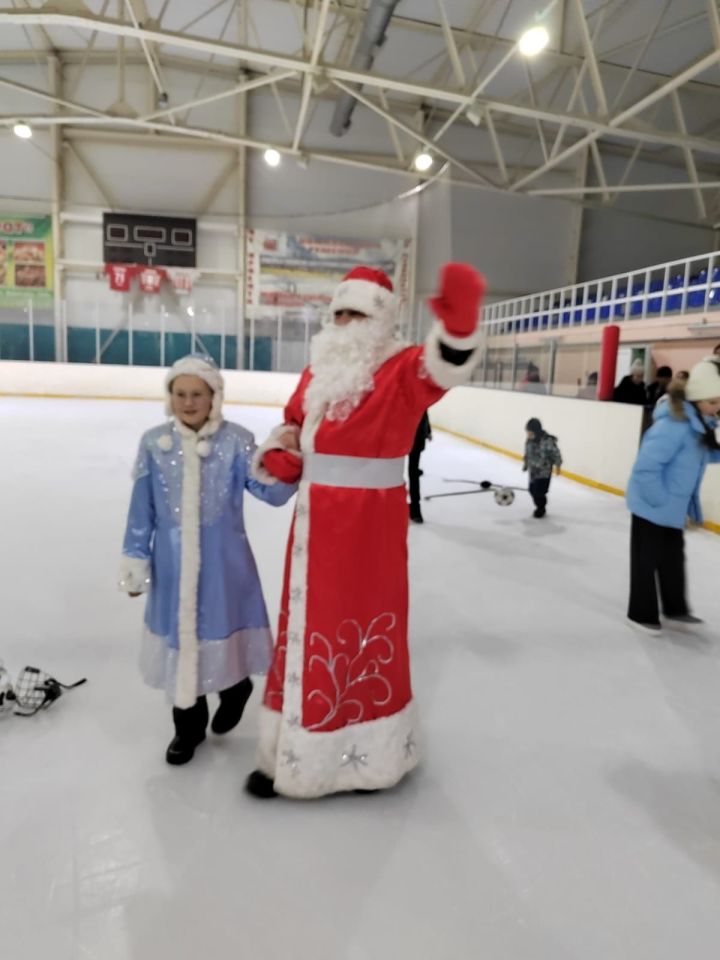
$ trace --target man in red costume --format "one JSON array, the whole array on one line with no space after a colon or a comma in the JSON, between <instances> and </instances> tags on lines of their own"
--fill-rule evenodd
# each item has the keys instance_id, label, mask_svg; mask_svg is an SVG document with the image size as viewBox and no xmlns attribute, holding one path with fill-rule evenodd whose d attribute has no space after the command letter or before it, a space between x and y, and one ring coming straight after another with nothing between
<instances>
[{"instance_id":1,"label":"man in red costume","mask_svg":"<svg viewBox=\"0 0 720 960\"><path fill-rule=\"evenodd\" d=\"M342 791L370 791L393 786L418 763L420 736L411 686L408 646L407 508L403 466L422 413L452 386L467 382L480 354L479 314L485 283L471 266L450 263L443 268L439 294L429 302L437 319L423 346L405 346L393 336L398 311L390 279L379 270L355 268L338 287L330 307L330 322L312 339L311 360L285 410L284 422L256 453L254 471L265 482L300 480L294 520L288 544L278 636L261 710L258 767L249 777L245 788L255 796L315 797Z\"/></svg>"}]
</instances>

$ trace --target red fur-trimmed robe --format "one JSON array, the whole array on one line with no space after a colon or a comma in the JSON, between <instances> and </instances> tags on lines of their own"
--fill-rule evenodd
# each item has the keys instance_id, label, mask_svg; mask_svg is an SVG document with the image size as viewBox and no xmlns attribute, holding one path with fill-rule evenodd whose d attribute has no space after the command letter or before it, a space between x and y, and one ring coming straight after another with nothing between
<instances>
[{"instance_id":1,"label":"red fur-trimmed robe","mask_svg":"<svg viewBox=\"0 0 720 960\"><path fill-rule=\"evenodd\" d=\"M396 486L363 489L360 472L367 459L386 461L408 455L421 414L450 387L468 380L478 356L478 336L453 338L437 323L424 346L401 349L374 373L374 387L345 421L305 416L303 400L312 375L306 369L285 410L285 423L298 427L305 466L287 551L278 637L261 709L258 768L273 780L277 792L292 797L315 797L339 791L386 788L395 784L418 763L420 738L411 685L408 647L407 502L402 473ZM311 464L314 453L356 459L357 474L351 461L345 461L342 486L313 482ZM460 367L445 361L440 354L440 343L472 352Z\"/></svg>"}]
</instances>

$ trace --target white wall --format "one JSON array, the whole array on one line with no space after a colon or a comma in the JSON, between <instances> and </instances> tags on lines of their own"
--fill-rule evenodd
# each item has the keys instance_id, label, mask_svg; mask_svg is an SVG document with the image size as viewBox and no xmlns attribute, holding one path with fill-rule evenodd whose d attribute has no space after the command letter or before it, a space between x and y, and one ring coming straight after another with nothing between
<instances>
[{"instance_id":1,"label":"white wall","mask_svg":"<svg viewBox=\"0 0 720 960\"><path fill-rule=\"evenodd\" d=\"M637 452L640 437L642 410L637 407L461 386L447 394L432 410L432 420L438 426L519 455L524 451L525 423L532 417L539 418L546 430L558 437L566 471L618 490L624 490Z\"/></svg>"},{"instance_id":2,"label":"white wall","mask_svg":"<svg viewBox=\"0 0 720 960\"><path fill-rule=\"evenodd\" d=\"M153 399L162 402L164 395L164 382L167 370L162 368L80 364L34 363L15 361L0 361L0 395L33 395L67 397ZM226 401L233 403L270 405L280 407L286 403L298 383L299 375L241 371L223 371Z\"/></svg>"}]
</instances>

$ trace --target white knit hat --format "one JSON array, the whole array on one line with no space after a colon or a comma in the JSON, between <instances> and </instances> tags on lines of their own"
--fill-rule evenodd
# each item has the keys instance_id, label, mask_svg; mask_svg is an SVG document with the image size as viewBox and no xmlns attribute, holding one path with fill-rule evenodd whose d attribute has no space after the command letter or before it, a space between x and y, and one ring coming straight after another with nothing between
<instances>
[{"instance_id":1,"label":"white knit hat","mask_svg":"<svg viewBox=\"0 0 720 960\"><path fill-rule=\"evenodd\" d=\"M221 372L210 357L195 354L191 354L176 361L168 371L165 382L166 396L166 412L168 416L172 416L171 395L173 380L182 375L197 376L207 384L213 392L213 401L209 417L209 421L220 421L222 417L222 406L224 394L224 382Z\"/></svg>"},{"instance_id":2,"label":"white knit hat","mask_svg":"<svg viewBox=\"0 0 720 960\"><path fill-rule=\"evenodd\" d=\"M720 398L720 361L716 358L711 357L703 360L693 367L685 388L686 399L693 402L710 399Z\"/></svg>"}]
</instances>

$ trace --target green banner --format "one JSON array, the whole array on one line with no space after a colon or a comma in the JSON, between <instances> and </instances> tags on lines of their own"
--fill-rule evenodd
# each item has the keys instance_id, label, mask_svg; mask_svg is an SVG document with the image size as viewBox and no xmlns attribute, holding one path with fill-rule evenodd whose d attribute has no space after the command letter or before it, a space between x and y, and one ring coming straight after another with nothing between
<instances>
[{"instance_id":1,"label":"green banner","mask_svg":"<svg viewBox=\"0 0 720 960\"><path fill-rule=\"evenodd\" d=\"M0 216L0 307L12 307L23 306L30 300L37 306L51 306L53 302L53 274L52 217L4 217Z\"/></svg>"}]
</instances>

